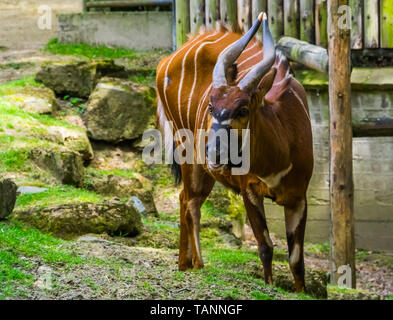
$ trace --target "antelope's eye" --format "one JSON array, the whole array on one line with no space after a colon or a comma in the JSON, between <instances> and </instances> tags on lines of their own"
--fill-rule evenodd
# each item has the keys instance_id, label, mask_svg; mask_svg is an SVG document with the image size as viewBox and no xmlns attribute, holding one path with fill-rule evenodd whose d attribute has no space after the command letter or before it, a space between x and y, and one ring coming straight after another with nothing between
<instances>
[{"instance_id":1,"label":"antelope's eye","mask_svg":"<svg viewBox=\"0 0 393 320\"><path fill-rule=\"evenodd\" d=\"M213 114L213 108L211 104L209 102L208 106L209 112L211 114Z\"/></svg>"},{"instance_id":2,"label":"antelope's eye","mask_svg":"<svg viewBox=\"0 0 393 320\"><path fill-rule=\"evenodd\" d=\"M242 107L238 112L236 116L238 118L240 118L248 116L249 112L248 108L246 107Z\"/></svg>"}]
</instances>

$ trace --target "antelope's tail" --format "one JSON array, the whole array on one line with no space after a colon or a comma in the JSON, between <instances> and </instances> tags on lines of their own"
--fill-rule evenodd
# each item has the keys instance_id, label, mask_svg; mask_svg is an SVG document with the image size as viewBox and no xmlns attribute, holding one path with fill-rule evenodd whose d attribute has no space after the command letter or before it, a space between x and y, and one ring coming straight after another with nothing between
<instances>
[{"instance_id":1,"label":"antelope's tail","mask_svg":"<svg viewBox=\"0 0 393 320\"><path fill-rule=\"evenodd\" d=\"M171 168L171 172L174 177L176 186L182 182L181 165L176 162L174 155L174 151L176 147L175 141L173 140L173 132L167 132L172 129L167 125L168 120L165 114L163 106L159 98L158 97L157 106L157 124L161 132L165 142L164 145L164 149L166 154L171 154L172 158ZM171 139L167 137L172 137Z\"/></svg>"}]
</instances>

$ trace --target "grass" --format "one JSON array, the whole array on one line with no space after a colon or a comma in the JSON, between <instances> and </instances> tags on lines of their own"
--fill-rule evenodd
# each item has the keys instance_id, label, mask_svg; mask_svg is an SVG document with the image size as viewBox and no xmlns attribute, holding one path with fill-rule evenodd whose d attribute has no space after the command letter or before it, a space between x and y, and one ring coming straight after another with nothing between
<instances>
[{"instance_id":1,"label":"grass","mask_svg":"<svg viewBox=\"0 0 393 320\"><path fill-rule=\"evenodd\" d=\"M34 278L30 272L34 265L34 260L38 259L46 263L65 263L70 265L82 263L85 260L60 248L60 246L64 241L53 237L48 234L44 234L33 228L27 228L18 223L0 222L0 299L4 299L12 296L17 293L19 286L23 286L28 287L32 285Z\"/></svg>"},{"instance_id":2,"label":"grass","mask_svg":"<svg viewBox=\"0 0 393 320\"><path fill-rule=\"evenodd\" d=\"M61 185L51 188L49 188L48 191L43 192L34 194L26 194L20 195L17 199L16 204L16 208L21 208L21 209L33 206L45 207L58 205L60 204L75 203L90 202L97 203L103 200L104 197L93 192L67 185Z\"/></svg>"},{"instance_id":3,"label":"grass","mask_svg":"<svg viewBox=\"0 0 393 320\"><path fill-rule=\"evenodd\" d=\"M96 46L96 47L85 44L67 44L59 43L57 37L49 41L45 48L46 51L52 53L52 54L67 55L81 56L86 57L90 59L100 58L113 59L126 57L131 58L136 56L136 50L132 50L119 48L109 48L105 46Z\"/></svg>"},{"instance_id":4,"label":"grass","mask_svg":"<svg viewBox=\"0 0 393 320\"><path fill-rule=\"evenodd\" d=\"M25 111L21 109L17 106L9 102L4 99L0 99L0 123L6 123L14 127L22 127L20 128L43 126L59 126L67 128L71 128L80 131L83 130L77 126L73 126L66 122L61 120L56 119L49 115L42 115Z\"/></svg>"},{"instance_id":5,"label":"grass","mask_svg":"<svg viewBox=\"0 0 393 320\"><path fill-rule=\"evenodd\" d=\"M5 94L10 91L14 88L18 88L30 86L35 87L43 87L43 84L39 83L34 80L34 76L29 76L13 81L2 84L0 84L0 96Z\"/></svg>"}]
</instances>

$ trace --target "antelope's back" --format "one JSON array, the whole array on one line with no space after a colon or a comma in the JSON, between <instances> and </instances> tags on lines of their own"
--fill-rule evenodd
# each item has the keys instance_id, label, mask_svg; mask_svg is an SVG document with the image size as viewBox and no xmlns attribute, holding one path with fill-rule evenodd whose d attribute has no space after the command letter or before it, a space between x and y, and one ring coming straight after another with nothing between
<instances>
[{"instance_id":1,"label":"antelope's back","mask_svg":"<svg viewBox=\"0 0 393 320\"><path fill-rule=\"evenodd\" d=\"M197 129L206 128L207 123L207 115L209 99L212 88L212 75L215 64L219 54L235 41L239 39L242 35L236 33L225 31L211 31L199 35L192 38L171 55L163 59L158 66L157 71L156 85L158 96L158 106L157 115L160 123L165 120L173 121L174 130L186 128L196 132ZM254 65L261 60L263 55L260 44L256 41L252 39L237 61L237 69L238 71L236 81L241 80Z\"/></svg>"}]
</instances>

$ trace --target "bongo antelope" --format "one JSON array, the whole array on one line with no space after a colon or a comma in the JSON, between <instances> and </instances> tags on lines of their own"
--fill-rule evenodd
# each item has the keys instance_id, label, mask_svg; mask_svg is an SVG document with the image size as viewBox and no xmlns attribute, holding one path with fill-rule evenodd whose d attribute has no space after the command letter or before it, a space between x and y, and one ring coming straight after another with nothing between
<instances>
[{"instance_id":1,"label":"bongo antelope","mask_svg":"<svg viewBox=\"0 0 393 320\"><path fill-rule=\"evenodd\" d=\"M306 193L313 168L312 133L305 89L289 72L290 67L286 58L275 50L266 15L261 13L251 29L242 36L221 26L216 31L202 32L189 40L175 52L161 61L157 69L156 85L158 100L157 116L161 128L165 121L173 121L173 130L190 129L195 135L198 129L206 129L210 134L220 129L249 129L250 145L250 168L248 173L243 175L231 175L231 163L222 164L218 159L229 145L219 146L220 140L213 135L207 138L206 161L202 164L173 164L183 182L183 189L180 195L180 245L178 266L180 270L203 267L199 238L201 206L213 188L214 182L218 181L242 196L249 220L258 243L258 252L263 265L265 282L272 284L272 265L273 247L266 222L264 207L264 198L270 198L284 208L290 267L294 277L297 292L305 289L303 247L307 213ZM263 48L253 37L263 23Z\"/></svg>"}]
</instances>

